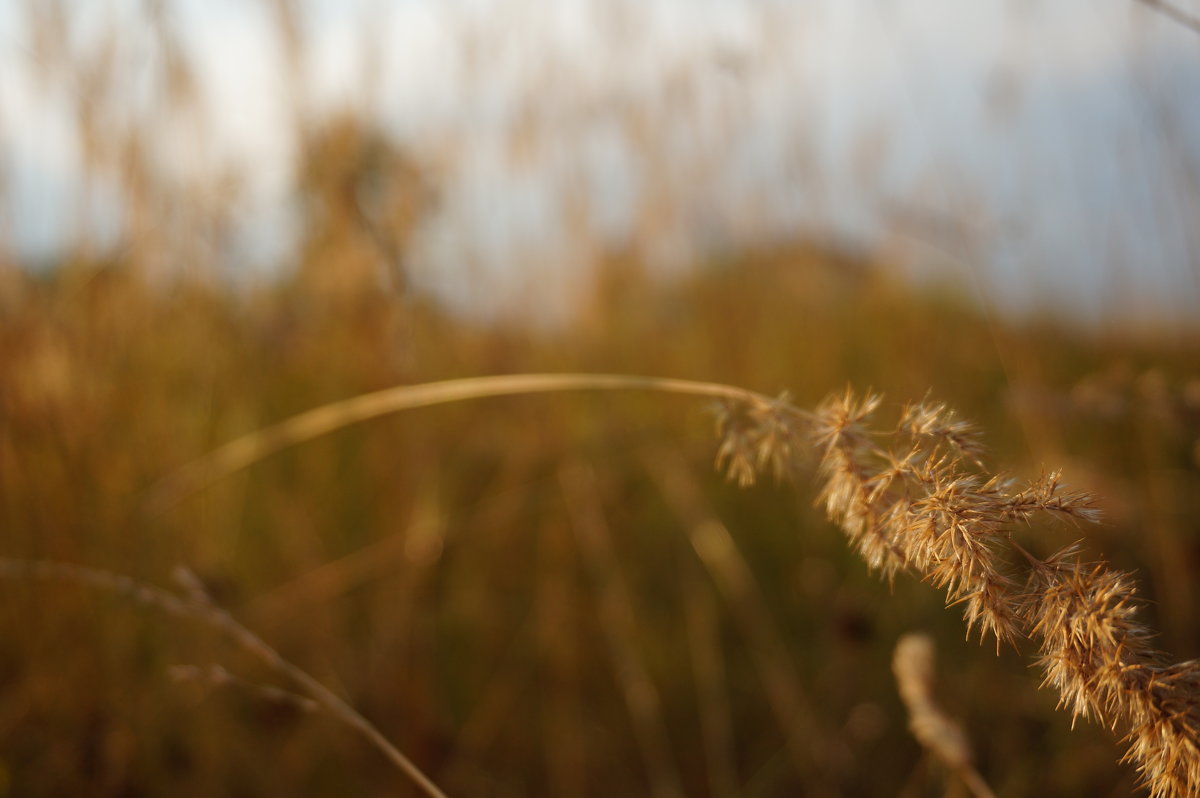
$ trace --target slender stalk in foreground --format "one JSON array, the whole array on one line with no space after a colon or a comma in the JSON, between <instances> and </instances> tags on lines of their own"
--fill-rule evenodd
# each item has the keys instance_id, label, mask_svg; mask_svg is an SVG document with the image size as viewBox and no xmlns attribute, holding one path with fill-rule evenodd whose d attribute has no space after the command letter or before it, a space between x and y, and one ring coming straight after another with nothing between
<instances>
[{"instance_id":1,"label":"slender stalk in foreground","mask_svg":"<svg viewBox=\"0 0 1200 798\"><path fill-rule=\"evenodd\" d=\"M391 388L328 404L299 414L277 424L253 432L227 443L176 471L160 482L151 493L149 504L152 508L166 508L211 484L277 452L354 424L405 410L483 398L551 392L591 391L647 391L700 396L758 406L778 406L801 418L807 415L803 411L749 390L723 384L677 379L608 374L519 374L469 378Z\"/></svg>"},{"instance_id":2,"label":"slender stalk in foreground","mask_svg":"<svg viewBox=\"0 0 1200 798\"><path fill-rule=\"evenodd\" d=\"M79 584L127 598L173 617L196 620L221 632L278 674L299 687L304 694L340 722L359 733L417 786L428 798L446 798L445 794L410 760L401 752L368 720L315 678L287 660L257 635L239 623L228 613L211 603L188 572L182 572L186 586L190 586L186 597L118 573L69 563L0 558L0 578L21 579Z\"/></svg>"}]
</instances>

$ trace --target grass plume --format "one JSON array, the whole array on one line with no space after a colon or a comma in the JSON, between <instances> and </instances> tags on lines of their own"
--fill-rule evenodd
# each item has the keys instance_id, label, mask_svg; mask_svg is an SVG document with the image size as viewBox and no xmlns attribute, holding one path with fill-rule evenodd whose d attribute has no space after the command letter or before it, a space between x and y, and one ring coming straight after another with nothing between
<instances>
[{"instance_id":1,"label":"grass plume","mask_svg":"<svg viewBox=\"0 0 1200 798\"><path fill-rule=\"evenodd\" d=\"M1068 489L1057 471L1026 484L985 472L979 432L944 405L925 401L906 406L891 429L874 427L883 397L846 391L827 399L812 413L756 392L712 383L618 375L532 374L457 380L388 390L313 410L227 445L185 469L167 483L171 494L194 490L278 450L346 425L399 410L489 396L568 390L649 390L719 399L717 464L739 485L750 485L764 469L782 476L805 451L816 450L823 484L818 499L870 567L890 580L908 571L946 592L948 605L961 605L967 628L999 645L1030 637L1037 642L1046 684L1055 688L1071 713L1127 730L1128 759L1136 765L1153 798L1177 798L1200 794L1200 663L1170 664L1149 646L1150 631L1136 619L1137 595L1131 578L1083 558L1079 545L1068 546L1041 560L1014 540L1013 527L1043 517L1084 523L1099 519L1090 495Z\"/></svg>"},{"instance_id":2,"label":"grass plume","mask_svg":"<svg viewBox=\"0 0 1200 798\"><path fill-rule=\"evenodd\" d=\"M848 392L821 405L811 435L822 452L823 498L829 516L840 525L870 565L890 577L903 570L913 572L946 592L949 604L962 604L966 626L1001 643L1028 637L1037 641L1045 683L1059 691L1060 704L1074 713L1126 731L1127 759L1135 764L1153 798L1180 798L1200 793L1200 668L1195 661L1171 665L1147 644L1152 632L1136 619L1137 601L1133 580L1102 563L1085 561L1078 545L1070 545L1041 560L1013 540L1012 525L1042 516L1079 521L1096 521L1097 512L1089 495L1067 489L1057 471L1026 485L981 472L978 459L982 451L973 432L943 408L923 405L907 408L895 429L880 431L870 427L881 401L875 396L858 397Z\"/></svg>"}]
</instances>

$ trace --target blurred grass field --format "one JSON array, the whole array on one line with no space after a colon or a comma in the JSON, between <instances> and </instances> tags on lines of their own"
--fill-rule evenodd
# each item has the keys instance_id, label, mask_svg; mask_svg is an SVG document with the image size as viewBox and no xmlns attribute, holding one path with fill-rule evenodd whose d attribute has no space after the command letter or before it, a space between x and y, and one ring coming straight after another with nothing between
<instances>
[{"instance_id":1,"label":"blurred grass field","mask_svg":"<svg viewBox=\"0 0 1200 798\"><path fill-rule=\"evenodd\" d=\"M871 265L847 279L843 257L796 245L711 266L668 286L636 281L627 267L578 324L551 332L462 322L427 304L398 305L374 289L334 307L293 279L246 298L207 284L149 285L121 263L76 263L47 274L11 276L2 330L4 555L85 562L163 584L179 563L197 570L222 605L341 692L454 794L643 794L649 787L601 623L597 575L626 585L630 643L659 693L670 752L688 795L709 792L700 716L715 713L729 725L727 761L744 795L802 794L810 774L792 760L758 669L761 658L776 659L813 715L795 722L835 751L829 781L844 796L937 793L938 777L907 734L887 663L899 634L928 628L942 644L944 697L969 726L985 773L1002 795L1132 795L1132 774L1117 765L1114 734L1084 724L1073 732L1022 656L962 641L961 621L932 588L901 579L892 590L872 577L815 509L811 475L741 491L713 473L712 412L703 404L673 397L561 395L496 399L377 420L285 451L154 516L144 506L155 481L226 440L320 403L402 383L520 371L620 371L718 380L772 392L786 387L804 405L842 384L873 385L897 402L930 392L983 424L998 466L1024 477L1061 465L1070 483L1097 490L1109 521L1099 528L1030 531L1059 543L1083 533L1097 552L1138 572L1164 646L1180 657L1196 656L1197 474L1196 341L1102 339L1044 325L1009 326L945 299L913 294ZM256 670L209 634L87 590L5 583L3 770L8 794L384 794L403 787L379 757L330 723L237 691L171 684L169 665L221 663L250 679ZM688 544L688 520L674 512L653 471L691 482L733 533L784 650L760 650ZM559 471L583 465L594 472L593 511L604 519L614 560L598 561L575 541ZM715 696L696 691L699 662L719 662Z\"/></svg>"},{"instance_id":2,"label":"blurred grass field","mask_svg":"<svg viewBox=\"0 0 1200 798\"><path fill-rule=\"evenodd\" d=\"M165 508L147 505L158 482L221 444L315 406L392 386L471 376L531 372L616 372L726 382L810 405L847 385L883 391L891 408L929 395L981 425L996 468L1023 478L1061 467L1071 485L1096 491L1107 521L1096 528L1030 528L1029 546L1050 548L1084 536L1090 551L1138 574L1149 620L1176 659L1200 657L1200 526L1200 331L1149 324L1088 331L1050 313L1015 320L977 305L952 283L908 283L886 253L851 252L800 238L715 250L689 270L664 278L638 247L604 253L571 313L480 319L448 307L404 273L405 247L434 208L421 203L432 174L353 115L304 133L297 194L306 210L293 266L249 286L225 280L211 240L182 220L206 218L209 195L155 197L154 164L140 161L136 135L117 147L133 207L116 247L88 247L85 236L58 261L33 270L10 251L0 277L0 556L84 563L166 586L177 565L194 569L220 605L355 706L452 796L725 795L927 796L966 793L910 736L888 663L901 634L924 629L939 642L939 697L968 730L982 775L1000 796L1128 796L1138 794L1116 734L1058 712L1025 647L1019 653L963 640L963 622L932 587L902 577L891 587L872 575L816 507L812 471L741 490L714 472L714 410L699 400L629 394L513 397L416 410L358 425L280 453ZM220 664L255 684L275 678L212 632L84 587L12 580L0 585L0 796L416 795L380 755L328 718L238 687L172 679L172 666ZM753 580L731 590L722 565L696 555L696 524L717 517L729 530ZM361 184L384 174L401 182L380 216L361 213ZM196 259L166 276L155 264L183 253Z\"/></svg>"}]
</instances>

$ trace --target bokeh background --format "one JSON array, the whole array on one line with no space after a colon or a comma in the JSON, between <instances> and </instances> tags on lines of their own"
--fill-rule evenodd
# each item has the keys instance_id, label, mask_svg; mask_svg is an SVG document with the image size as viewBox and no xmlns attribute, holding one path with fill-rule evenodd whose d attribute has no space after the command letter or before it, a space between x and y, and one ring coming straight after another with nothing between
<instances>
[{"instance_id":1,"label":"bokeh background","mask_svg":"<svg viewBox=\"0 0 1200 798\"><path fill-rule=\"evenodd\" d=\"M344 430L272 457L165 509L147 505L159 480L224 442L320 404L395 385L487 374L551 371L623 372L726 382L812 404L847 385L884 391L892 408L931 394L981 424L996 470L1027 478L1053 468L1100 497L1103 525L1022 530L1035 548L1085 537L1093 554L1136 572L1161 646L1178 659L1200 656L1195 580L1200 563L1200 28L1189 6L1139 2L745 2L664 0L260 2L10 0L0 17L0 556L82 562L167 586L176 565L193 568L222 606L352 703L452 795L955 795L963 788L909 737L889 665L899 635L924 629L939 641L941 699L971 735L980 771L1000 796L1135 796L1117 734L1057 712L1030 655L963 640L963 623L937 592L911 578L881 584L814 507L814 474L802 462L792 479L738 490L713 472L713 409L692 400L635 395L537 396L421 410ZM87 588L10 580L0 586L0 795L415 795L379 754L331 720L247 689L172 678L173 666L221 664L252 683L278 682L213 633ZM719 518L736 544L717 558L697 535Z\"/></svg>"}]
</instances>

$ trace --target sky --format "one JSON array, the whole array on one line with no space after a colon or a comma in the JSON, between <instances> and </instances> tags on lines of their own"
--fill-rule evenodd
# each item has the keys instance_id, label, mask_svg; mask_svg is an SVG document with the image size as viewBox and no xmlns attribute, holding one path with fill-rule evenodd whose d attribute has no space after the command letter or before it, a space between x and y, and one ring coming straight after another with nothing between
<instances>
[{"instance_id":1,"label":"sky","mask_svg":"<svg viewBox=\"0 0 1200 798\"><path fill-rule=\"evenodd\" d=\"M887 247L919 277L955 272L982 298L1000 308L1063 305L1096 325L1120 313L1163 313L1189 320L1200 305L1200 36L1134 0L908 0L492 0L329 0L301 3L305 60L291 72L267 2L177 0L166 3L173 28L195 64L205 113L163 130L165 168L201 177L212 163L232 164L240 179L245 261L259 266L287 259L295 142L289 137L292 89L300 86L305 113L363 107L429 162L446 165L441 208L414 254L414 269L429 288L480 312L528 300L529 290L568 297L583 284L581 240L593 248L633 238L657 212L653 254L664 270L678 268L722 244L809 235L862 248ZM81 158L69 108L80 87L42 79L31 66L36 47L16 2L0 2L0 165L14 248L34 259L50 258L68 236L70 208L79 204ZM77 46L86 51L110 25L124 34L131 105L150 102L138 81L161 66L147 46L142 1L99 0L71 8ZM101 191L90 205L97 229L115 224ZM514 129L533 143L514 158ZM587 220L572 217L582 195Z\"/></svg>"}]
</instances>

